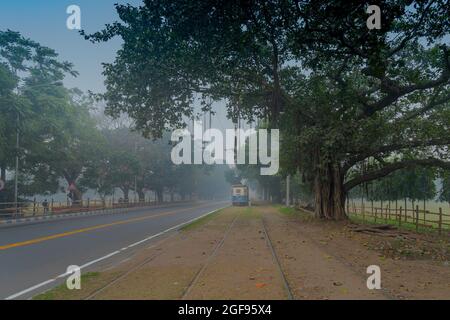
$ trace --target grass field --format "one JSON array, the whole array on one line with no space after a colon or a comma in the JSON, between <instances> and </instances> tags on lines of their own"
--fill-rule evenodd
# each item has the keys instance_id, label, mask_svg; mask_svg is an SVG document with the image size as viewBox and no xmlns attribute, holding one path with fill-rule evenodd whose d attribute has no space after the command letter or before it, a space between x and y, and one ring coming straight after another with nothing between
<instances>
[{"instance_id":1,"label":"grass field","mask_svg":"<svg viewBox=\"0 0 450 320\"><path fill-rule=\"evenodd\" d=\"M398 214L401 206L404 215L406 206L407 217L414 217L417 207L418 207L420 215L427 214L427 220L435 221L439 221L439 211L441 208L443 215L443 221L450 222L450 206L448 203L433 201L417 201L413 202L408 200L405 205L405 201L373 201L361 201L361 199L350 199L347 204L347 207L351 213L355 207L358 211L362 211L361 208L364 208L365 212L372 213L372 207L374 212L376 208L379 214L383 208L383 212L391 212L395 214L396 207Z\"/></svg>"},{"instance_id":2,"label":"grass field","mask_svg":"<svg viewBox=\"0 0 450 320\"><path fill-rule=\"evenodd\" d=\"M373 203L369 201L361 201L361 199L350 199L347 203L347 210L350 216L354 219L370 223L383 223L387 224L400 225L405 228L421 231L437 229L450 230L450 212L448 204L434 201L418 201L414 202L410 201L383 201L374 201Z\"/></svg>"}]
</instances>

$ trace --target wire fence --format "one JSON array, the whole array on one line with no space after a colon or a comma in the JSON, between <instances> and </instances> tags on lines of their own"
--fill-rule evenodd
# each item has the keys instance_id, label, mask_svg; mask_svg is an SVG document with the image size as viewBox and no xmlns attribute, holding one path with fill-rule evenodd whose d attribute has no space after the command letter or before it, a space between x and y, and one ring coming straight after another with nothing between
<instances>
[{"instance_id":1,"label":"wire fence","mask_svg":"<svg viewBox=\"0 0 450 320\"><path fill-rule=\"evenodd\" d=\"M446 232L450 231L450 214L444 213L442 208L440 207L434 212L426 209L426 207L421 208L417 205L406 208L397 201L389 202L384 205L377 206L372 202L368 204L364 202L358 203L349 199L347 202L347 213L352 216L362 219L365 222L392 224L402 227L412 229L418 232L425 231L437 231L440 235Z\"/></svg>"},{"instance_id":2,"label":"wire fence","mask_svg":"<svg viewBox=\"0 0 450 320\"><path fill-rule=\"evenodd\" d=\"M12 219L32 217L52 215L60 215L72 213L83 212L101 211L125 208L152 206L159 204L155 201L124 200L121 199L116 201L113 199L106 200L90 199L70 202L58 201L51 199L48 201L39 202L35 199L31 201L21 202L8 202L0 203L0 219Z\"/></svg>"}]
</instances>

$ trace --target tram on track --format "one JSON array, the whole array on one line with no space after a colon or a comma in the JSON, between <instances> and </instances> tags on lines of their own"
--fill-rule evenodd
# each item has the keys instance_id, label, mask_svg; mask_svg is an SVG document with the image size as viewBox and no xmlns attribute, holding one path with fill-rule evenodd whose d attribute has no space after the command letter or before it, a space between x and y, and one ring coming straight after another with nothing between
<instances>
[{"instance_id":1,"label":"tram on track","mask_svg":"<svg viewBox=\"0 0 450 320\"><path fill-rule=\"evenodd\" d=\"M249 204L249 192L248 187L242 184L235 184L237 185L232 185L232 205L235 206L248 206Z\"/></svg>"}]
</instances>

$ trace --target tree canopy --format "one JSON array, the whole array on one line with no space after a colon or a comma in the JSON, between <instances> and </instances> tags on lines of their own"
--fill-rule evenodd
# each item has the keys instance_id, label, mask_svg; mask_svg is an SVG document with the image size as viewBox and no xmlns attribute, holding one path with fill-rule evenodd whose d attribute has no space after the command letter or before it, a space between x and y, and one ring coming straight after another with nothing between
<instances>
[{"instance_id":1,"label":"tree canopy","mask_svg":"<svg viewBox=\"0 0 450 320\"><path fill-rule=\"evenodd\" d=\"M225 181L221 170L202 167L176 166L170 160L169 132L164 132L161 139L148 140L142 137L132 125L115 127L108 126L108 120L96 118L95 114L98 110L97 102L91 94L87 95L77 89L68 89L62 83L67 75L77 75L70 63L59 60L58 54L53 50L24 37L19 33L8 30L0 32L0 165L1 179L6 182L6 188L0 194L0 202L15 202L13 174L18 176L20 198L37 195L47 195L63 192L71 198L74 205L80 204L84 193L89 189L94 191L103 199L114 194L116 189L122 190L124 200L128 201L130 191L134 191L140 200L144 200L146 192L153 190L160 202L164 201L164 193L170 193L173 200L175 193L182 198L198 196L205 198L221 197L224 193L224 186L217 181ZM15 157L18 156L19 172L15 170ZM15 147L19 137L19 148Z\"/></svg>"},{"instance_id":2,"label":"tree canopy","mask_svg":"<svg viewBox=\"0 0 450 320\"><path fill-rule=\"evenodd\" d=\"M116 36L122 37L123 43L114 62L105 65L107 91L103 96L108 105L107 110L113 117L125 112L135 121L138 129L149 135L160 135L165 129L183 125L184 119L192 116L194 102L200 101L206 111L212 101L225 101L230 119L266 119L269 127L282 129L282 147L286 150L283 166L294 172L300 169L313 186L315 195L315 210L318 217L333 219L345 218L345 198L349 191L362 183L383 177L403 168L418 166L437 166L449 169L448 146L450 142L449 80L450 76L449 50L447 43L450 28L447 1L377 1L381 9L381 29L369 30L366 25L368 1L294 1L282 0L260 1L230 1L158 0L144 2L143 6L115 5L121 21L107 25L105 29L85 37L93 41L107 41Z\"/></svg>"}]
</instances>

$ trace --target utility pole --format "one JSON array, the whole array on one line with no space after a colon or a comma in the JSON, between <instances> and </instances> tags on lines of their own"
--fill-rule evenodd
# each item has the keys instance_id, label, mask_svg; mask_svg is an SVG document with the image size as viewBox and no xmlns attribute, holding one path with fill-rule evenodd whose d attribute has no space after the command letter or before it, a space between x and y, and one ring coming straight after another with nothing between
<instances>
[{"instance_id":1,"label":"utility pole","mask_svg":"<svg viewBox=\"0 0 450 320\"><path fill-rule=\"evenodd\" d=\"M15 208L15 212L17 215L18 211L18 178L19 172L18 174L19 168L19 122L20 118L19 117L19 113L17 113L17 118L16 137L16 149L15 168L15 185L14 190Z\"/></svg>"},{"instance_id":2,"label":"utility pole","mask_svg":"<svg viewBox=\"0 0 450 320\"><path fill-rule=\"evenodd\" d=\"M135 187L135 202L137 202L137 197L138 199L137 192L137 176L134 177L135 179L134 178L135 182L134 180Z\"/></svg>"},{"instance_id":3,"label":"utility pole","mask_svg":"<svg viewBox=\"0 0 450 320\"><path fill-rule=\"evenodd\" d=\"M290 204L290 175L287 175L286 180L286 206L289 206Z\"/></svg>"},{"instance_id":4,"label":"utility pole","mask_svg":"<svg viewBox=\"0 0 450 320\"><path fill-rule=\"evenodd\" d=\"M235 134L234 137L234 163L236 167L237 165L237 157L238 141L238 135L237 122L235 122L234 125Z\"/></svg>"},{"instance_id":5,"label":"utility pole","mask_svg":"<svg viewBox=\"0 0 450 320\"><path fill-rule=\"evenodd\" d=\"M135 201L136 203L137 195L137 175L135 175L134 178L134 189L135 197ZM137 157L137 141L135 141L135 153Z\"/></svg>"}]
</instances>

